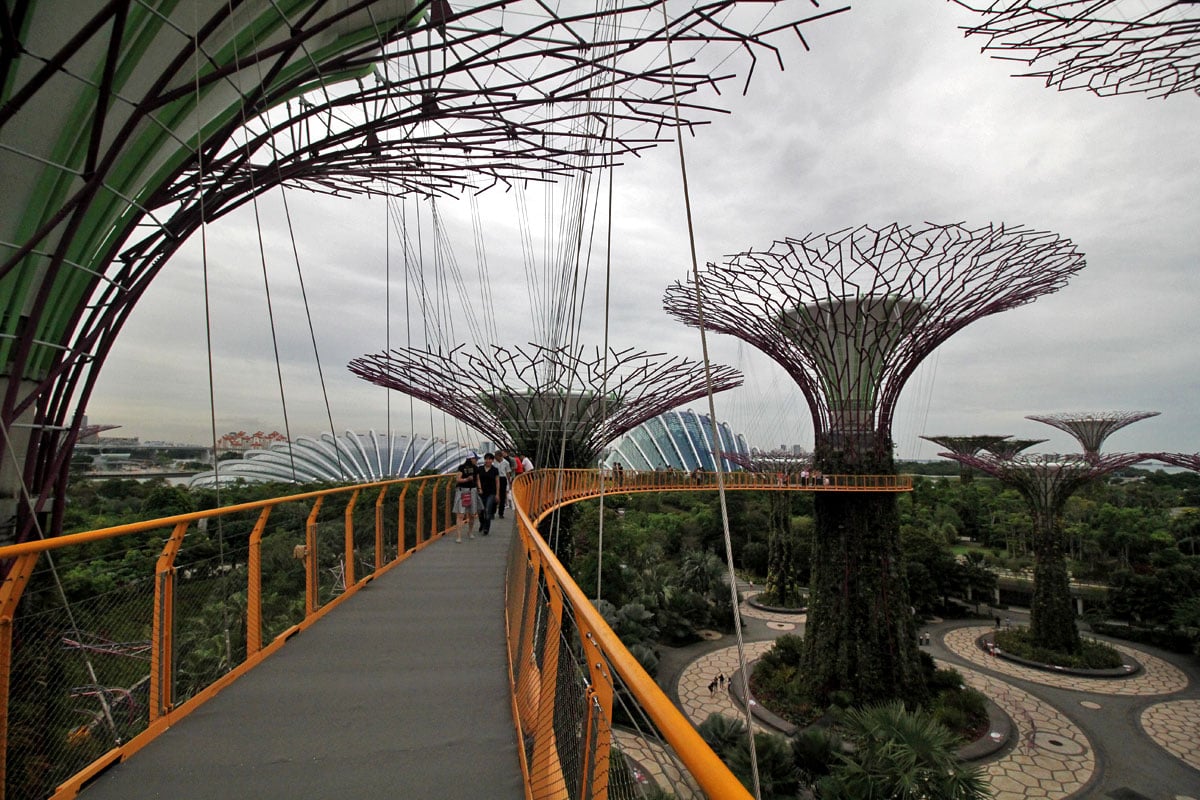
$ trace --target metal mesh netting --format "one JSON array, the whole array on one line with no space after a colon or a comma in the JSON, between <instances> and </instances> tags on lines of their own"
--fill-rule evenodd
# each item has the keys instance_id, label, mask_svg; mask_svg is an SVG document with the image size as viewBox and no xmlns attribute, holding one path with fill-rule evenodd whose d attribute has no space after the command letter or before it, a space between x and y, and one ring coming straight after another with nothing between
<instances>
[{"instance_id":1,"label":"metal mesh netting","mask_svg":"<svg viewBox=\"0 0 1200 800\"><path fill-rule=\"evenodd\" d=\"M510 553L507 594L509 646L521 733L533 797L608 798L639 800L661 790L679 798L704 798L703 792L635 696L604 658L591 664L585 654L595 655L594 638L577 618L571 602L565 602L555 577L535 564L519 537L515 537Z\"/></svg>"}]
</instances>

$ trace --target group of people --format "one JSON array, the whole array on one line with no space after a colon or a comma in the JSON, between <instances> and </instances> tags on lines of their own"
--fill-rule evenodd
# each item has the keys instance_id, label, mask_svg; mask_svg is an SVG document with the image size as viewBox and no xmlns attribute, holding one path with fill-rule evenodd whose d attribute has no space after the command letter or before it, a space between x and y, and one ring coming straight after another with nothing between
<instances>
[{"instance_id":1,"label":"group of people","mask_svg":"<svg viewBox=\"0 0 1200 800\"><path fill-rule=\"evenodd\" d=\"M453 511L457 516L456 542L461 543L464 527L470 539L474 539L475 520L478 519L480 535L490 535L491 521L497 516L503 518L508 502L508 488L511 478L533 469L533 463L528 457L515 453L510 456L504 449L493 453L485 453L483 465L477 464L477 454L471 453L460 468L455 487Z\"/></svg>"},{"instance_id":2,"label":"group of people","mask_svg":"<svg viewBox=\"0 0 1200 800\"><path fill-rule=\"evenodd\" d=\"M718 688L723 689L726 687L727 680L723 673L719 673L718 676L713 678L708 687L711 696Z\"/></svg>"}]
</instances>

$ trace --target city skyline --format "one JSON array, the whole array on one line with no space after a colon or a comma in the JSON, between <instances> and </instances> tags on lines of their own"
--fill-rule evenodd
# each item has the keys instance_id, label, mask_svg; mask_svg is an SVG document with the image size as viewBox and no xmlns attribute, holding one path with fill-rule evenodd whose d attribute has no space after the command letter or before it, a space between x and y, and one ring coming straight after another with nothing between
<instances>
[{"instance_id":1,"label":"city skyline","mask_svg":"<svg viewBox=\"0 0 1200 800\"><path fill-rule=\"evenodd\" d=\"M1200 291L1200 176L1189 144L1200 110L1195 98L1098 97L1048 89L1035 80L1013 77L1019 66L990 59L959 29L973 17L950 2L907 0L848 10L805 30L809 53L797 45L784 54L785 71L760 59L746 97L722 95L732 113L684 139L698 259L720 263L726 254L769 247L774 239L890 221L1022 225L1071 238L1089 263L1060 293L978 323L954 336L919 367L900 400L895 427L898 458L934 459L938 448L919 436L990 434L1046 439L1039 452L1075 452L1071 437L1025 416L1066 412L1147 410L1162 414L1113 435L1108 451L1200 451L1198 319L1192 307ZM215 432L291 429L292 438L325 430L393 428L463 440L466 432L406 398L357 381L344 365L364 353L417 341L434 324L459 343L496 331L505 346L533 340L536 311L513 193L501 189L438 207L472 297L487 296L474 307L435 317L406 314L397 236L383 233L389 210L380 198L346 200L289 191L290 230L276 192L208 227L173 259L134 312L105 365L87 412L92 421L119 424L149 440L211 440L201 263L205 245L212 295ZM675 356L702 357L699 335L661 312L662 290L691 271L678 152L668 143L614 171L610 345L643 346ZM774 363L723 336L707 336L711 359L744 371L746 385L715 399L717 416L762 449L784 442L812 446L810 413L791 381ZM604 334L604 232L596 233L579 340L600 347ZM266 310L255 210L260 216L279 332L282 402ZM326 388L322 392L295 280L292 233L303 269ZM427 223L429 211L409 201L397 207ZM495 326L469 331L472 312ZM483 230L486 258L480 258L474 230ZM704 401L684 407L709 413Z\"/></svg>"}]
</instances>

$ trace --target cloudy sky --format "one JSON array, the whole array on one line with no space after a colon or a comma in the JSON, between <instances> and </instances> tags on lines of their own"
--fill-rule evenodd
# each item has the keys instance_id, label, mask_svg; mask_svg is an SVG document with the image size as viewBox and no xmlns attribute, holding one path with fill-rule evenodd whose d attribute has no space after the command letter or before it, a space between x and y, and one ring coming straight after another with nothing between
<instances>
[{"instance_id":1,"label":"cloudy sky","mask_svg":"<svg viewBox=\"0 0 1200 800\"><path fill-rule=\"evenodd\" d=\"M947 0L862 0L849 11L805 30L811 52L793 42L784 53L784 71L761 59L746 97L731 83L717 101L731 111L684 142L698 258L711 262L782 239L867 224L1002 223L1055 232L1077 243L1088 263L1064 290L1024 307L979 321L942 344L910 380L894 420L900 458L932 458L938 449L918 436L988 433L1050 439L1035 452L1075 452L1073 439L1024 415L1072 411L1148 410L1162 413L1113 435L1108 450L1200 451L1200 166L1195 145L1200 99L1185 95L1162 100L1054 91L979 52L984 40L962 35L974 17ZM205 229L212 315L211 380L216 433L289 430L294 437L335 429L416 431L472 441L476 436L409 399L362 382L345 369L350 358L422 339L432 326L457 342L497 337L502 344L524 344L537 336L537 299L546 296L545 280L526 270L520 241L524 231L547 248L540 211L543 191L530 189L525 200L536 210L523 219L514 192L484 195L474 225L469 201L441 201L437 206L472 301L423 319L414 290L405 291L404 261L383 199L331 199L298 191L287 192L289 227L278 191L249 206ZM700 334L668 317L660 306L665 286L689 275L691 262L679 153L671 144L620 167L613 176L612 253L605 252L607 211L597 222L583 306L583 343L603 342L605 271L611 269L608 327L611 345L700 358ZM213 428L199 234L165 269L132 316L106 364L88 408L90 422L122 425L114 432L147 440L210 442ZM812 424L801 394L777 365L731 337L709 335L710 356L745 371L745 386L716 398L717 413L757 447L812 443ZM432 252L428 205L393 205L424 252L427 277L447 268ZM299 256L314 333L300 299L293 239ZM260 254L260 229L276 333L273 343Z\"/></svg>"}]
</instances>

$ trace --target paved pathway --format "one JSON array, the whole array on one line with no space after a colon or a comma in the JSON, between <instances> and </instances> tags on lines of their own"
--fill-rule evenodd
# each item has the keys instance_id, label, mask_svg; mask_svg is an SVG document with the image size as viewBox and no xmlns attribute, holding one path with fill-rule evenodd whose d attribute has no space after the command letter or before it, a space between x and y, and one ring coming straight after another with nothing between
<instances>
[{"instance_id":1,"label":"paved pathway","mask_svg":"<svg viewBox=\"0 0 1200 800\"><path fill-rule=\"evenodd\" d=\"M939 665L957 668L967 683L985 693L1006 712L1017 729L1012 743L982 765L996 800L1083 798L1123 798L1127 800L1193 800L1200 795L1200 699L1178 699L1143 707L1149 698L1181 693L1200 695L1200 690L1183 670L1159 656L1123 645L1113 645L1138 661L1144 669L1135 676L1119 679L1096 679L1032 669L991 657L975 646L975 640L991 627L950 623L931 627ZM682 710L697 726L713 712L744 719L744 710L724 691L709 693L708 684L718 673L730 677L738 668L737 650L732 637L724 637L720 643L708 641L692 647L696 655L678 669L672 688ZM765 611L742 603L744 634L746 657L751 663L772 647L774 637L793 630L801 631L806 617ZM1130 737L1130 721L1137 717L1145 737ZM1070 702L1070 693L1087 693L1084 699ZM755 730L770 730L756 722Z\"/></svg>"}]
</instances>

